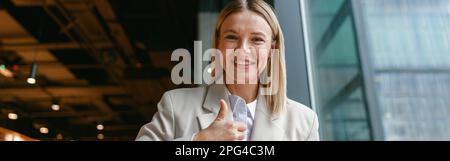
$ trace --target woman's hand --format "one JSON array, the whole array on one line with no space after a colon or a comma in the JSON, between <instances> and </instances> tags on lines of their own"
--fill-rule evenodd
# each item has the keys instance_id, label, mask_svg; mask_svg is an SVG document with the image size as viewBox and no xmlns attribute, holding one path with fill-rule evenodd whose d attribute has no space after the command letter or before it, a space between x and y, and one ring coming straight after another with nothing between
<instances>
[{"instance_id":1,"label":"woman's hand","mask_svg":"<svg viewBox=\"0 0 450 161\"><path fill-rule=\"evenodd\" d=\"M212 124L208 127L202 130L196 134L195 135L193 139L195 141L226 141L243 140L245 137L246 124L240 122L226 121L225 119L226 115L228 112L228 108L226 102L222 99L221 98L220 105L220 110L216 118Z\"/></svg>"}]
</instances>

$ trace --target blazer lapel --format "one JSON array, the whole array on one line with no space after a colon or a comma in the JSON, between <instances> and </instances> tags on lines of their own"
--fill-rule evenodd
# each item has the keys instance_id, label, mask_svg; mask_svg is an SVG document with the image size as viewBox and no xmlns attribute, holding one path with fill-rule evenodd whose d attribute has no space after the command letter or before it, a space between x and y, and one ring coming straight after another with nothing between
<instances>
[{"instance_id":1,"label":"blazer lapel","mask_svg":"<svg viewBox=\"0 0 450 161\"><path fill-rule=\"evenodd\" d=\"M263 95L259 95L257 105L255 116L255 120L254 120L252 133L250 139L252 141L280 141L284 139L285 131L280 125L279 127L279 116L276 115L274 116L271 115L266 103Z\"/></svg>"},{"instance_id":2,"label":"blazer lapel","mask_svg":"<svg viewBox=\"0 0 450 161\"><path fill-rule=\"evenodd\" d=\"M213 84L208 87L207 92L207 93L204 100L203 107L206 112L205 114L201 114L196 117L198 118L200 125L201 129L207 128L215 119L220 109L220 99L224 99L228 106L228 114L227 114L225 119L228 120L233 120L233 118L232 111L230 106L228 97L226 96L226 92L225 90L226 86L222 84Z\"/></svg>"},{"instance_id":3,"label":"blazer lapel","mask_svg":"<svg viewBox=\"0 0 450 161\"><path fill-rule=\"evenodd\" d=\"M207 128L210 124L214 121L216 114L212 113L208 113L204 114L201 114L197 116L198 119L200 124L200 128L203 129Z\"/></svg>"}]
</instances>

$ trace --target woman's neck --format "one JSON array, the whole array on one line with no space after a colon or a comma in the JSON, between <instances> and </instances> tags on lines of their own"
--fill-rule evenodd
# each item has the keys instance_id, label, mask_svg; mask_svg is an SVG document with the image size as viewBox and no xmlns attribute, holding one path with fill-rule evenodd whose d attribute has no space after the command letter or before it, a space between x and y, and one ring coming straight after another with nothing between
<instances>
[{"instance_id":1,"label":"woman's neck","mask_svg":"<svg viewBox=\"0 0 450 161\"><path fill-rule=\"evenodd\" d=\"M245 100L247 104L248 103L253 102L257 97L259 86L258 84L226 84L228 90L233 94L239 96Z\"/></svg>"}]
</instances>

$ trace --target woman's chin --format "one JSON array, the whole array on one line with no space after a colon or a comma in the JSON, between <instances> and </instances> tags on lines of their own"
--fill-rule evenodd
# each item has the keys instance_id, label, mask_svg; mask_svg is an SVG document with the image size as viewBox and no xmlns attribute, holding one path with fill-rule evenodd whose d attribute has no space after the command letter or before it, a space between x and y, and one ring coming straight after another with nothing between
<instances>
[{"instance_id":1,"label":"woman's chin","mask_svg":"<svg viewBox=\"0 0 450 161\"><path fill-rule=\"evenodd\" d=\"M245 73L243 74L238 74L236 78L234 79L233 84L258 84L258 79L256 75L252 76L244 75Z\"/></svg>"}]
</instances>

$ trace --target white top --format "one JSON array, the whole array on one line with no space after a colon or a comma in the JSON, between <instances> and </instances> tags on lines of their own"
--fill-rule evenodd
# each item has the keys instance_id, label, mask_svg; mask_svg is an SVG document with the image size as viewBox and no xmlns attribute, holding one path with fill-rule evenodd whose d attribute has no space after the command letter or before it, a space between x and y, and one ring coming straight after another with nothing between
<instances>
[{"instance_id":1,"label":"white top","mask_svg":"<svg viewBox=\"0 0 450 161\"><path fill-rule=\"evenodd\" d=\"M251 114L251 118L254 119L256 110L257 103L257 99L256 97L254 101L247 104L246 104L249 109L249 110ZM226 86L225 85L225 90L227 94L228 95L226 96L231 95L231 91L230 93Z\"/></svg>"},{"instance_id":2,"label":"white top","mask_svg":"<svg viewBox=\"0 0 450 161\"><path fill-rule=\"evenodd\" d=\"M257 104L257 99L254 100L254 101L247 104L247 108L248 107L251 114L252 119L254 119L255 115L256 108Z\"/></svg>"},{"instance_id":3,"label":"white top","mask_svg":"<svg viewBox=\"0 0 450 161\"><path fill-rule=\"evenodd\" d=\"M247 128L246 133L246 137L244 140L244 141L248 141L249 140L252 133L252 129L254 120L257 103L257 99L256 98L253 102L247 103L246 102L247 110L246 125ZM238 97L243 100L242 98L236 95L231 94L227 88L225 86L228 97L229 96L232 95L236 97ZM236 103L230 102L231 106L232 105ZM234 110L234 107L229 107L233 110ZM235 117L234 119L236 119Z\"/></svg>"}]
</instances>

